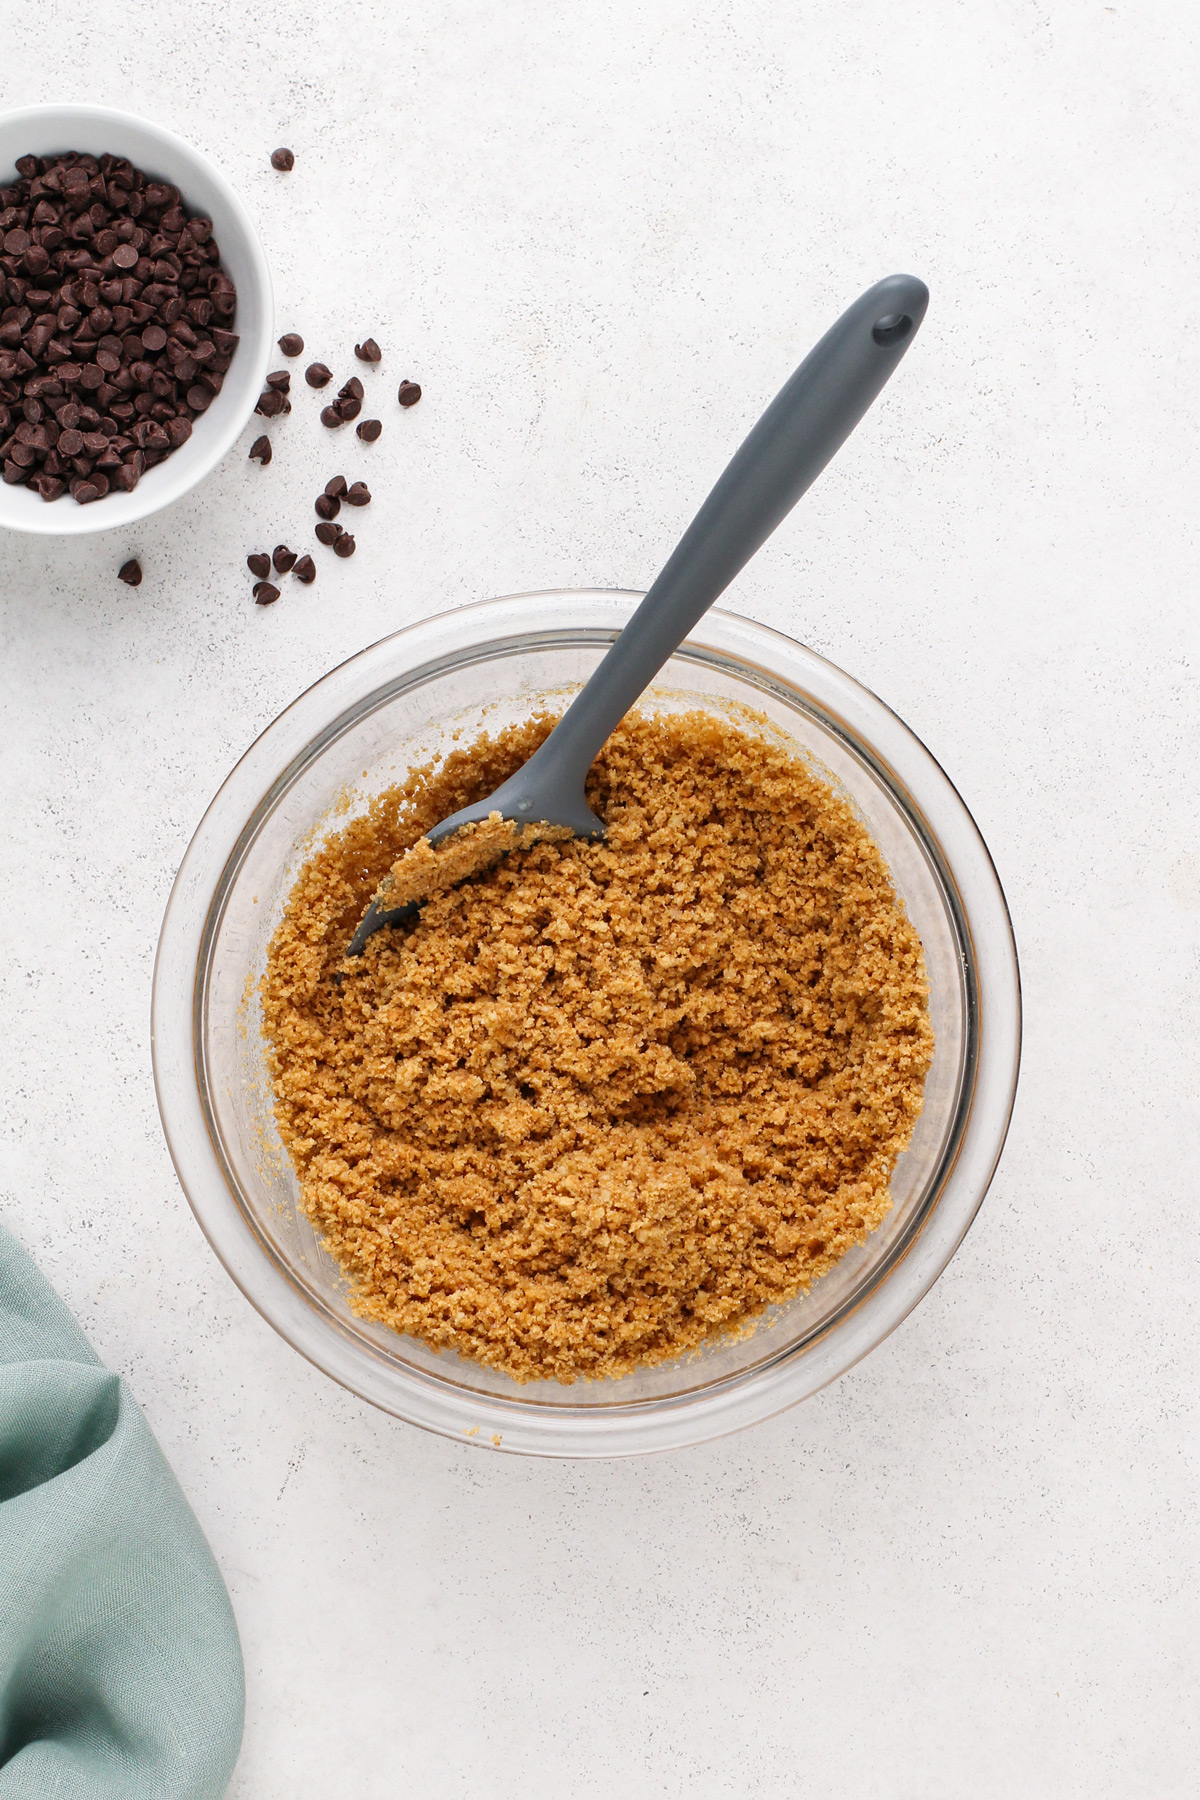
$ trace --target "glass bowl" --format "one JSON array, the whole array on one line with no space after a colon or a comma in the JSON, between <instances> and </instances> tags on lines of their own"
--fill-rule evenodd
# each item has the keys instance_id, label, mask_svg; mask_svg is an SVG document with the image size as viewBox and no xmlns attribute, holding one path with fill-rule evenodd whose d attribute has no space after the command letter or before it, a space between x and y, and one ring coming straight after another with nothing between
<instances>
[{"instance_id":1,"label":"glass bowl","mask_svg":"<svg viewBox=\"0 0 1200 1800\"><path fill-rule=\"evenodd\" d=\"M892 1179L892 1208L881 1228L803 1295L764 1314L753 1333L613 1381L522 1384L355 1317L346 1280L297 1204L297 1184L276 1130L259 1026L258 977L295 874L317 841L446 744L449 732L503 727L547 700L561 702L589 675L641 596L588 590L513 596L466 607L399 631L344 663L299 697L246 752L211 803L187 851L166 910L155 969L152 1034L156 1088L167 1141L185 1192L216 1253L247 1297L298 1351L357 1394L409 1422L468 1442L534 1455L607 1456L670 1448L713 1438L783 1410L846 1371L897 1326L945 1267L978 1210L1002 1148L1015 1092L1020 1046L1019 970L1006 902L987 850L962 800L929 752L883 703L831 664L787 637L727 612L712 610L661 673L643 705L753 710L820 766L852 800L880 848L925 947L936 1048L920 1121Z\"/></svg>"}]
</instances>

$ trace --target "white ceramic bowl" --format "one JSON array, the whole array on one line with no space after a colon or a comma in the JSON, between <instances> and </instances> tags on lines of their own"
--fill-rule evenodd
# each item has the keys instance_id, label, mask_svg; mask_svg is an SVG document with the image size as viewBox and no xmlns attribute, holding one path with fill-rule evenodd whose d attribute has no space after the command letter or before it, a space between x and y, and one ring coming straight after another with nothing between
<instances>
[{"instance_id":1,"label":"white ceramic bowl","mask_svg":"<svg viewBox=\"0 0 1200 1800\"><path fill-rule=\"evenodd\" d=\"M192 436L182 447L146 473L132 493L114 493L83 507L66 495L49 504L28 487L0 485L0 527L45 536L75 536L127 526L168 505L195 486L225 455L242 431L262 390L272 347L274 311L269 270L261 244L244 206L219 171L200 153L159 125L116 109L66 104L31 107L0 115L0 185L16 180L15 160L24 154L45 155L72 150L94 155L109 153L125 157L147 174L178 187L187 211L211 218L222 261L238 292L233 328L241 338L221 390L207 411L194 420Z\"/></svg>"}]
</instances>

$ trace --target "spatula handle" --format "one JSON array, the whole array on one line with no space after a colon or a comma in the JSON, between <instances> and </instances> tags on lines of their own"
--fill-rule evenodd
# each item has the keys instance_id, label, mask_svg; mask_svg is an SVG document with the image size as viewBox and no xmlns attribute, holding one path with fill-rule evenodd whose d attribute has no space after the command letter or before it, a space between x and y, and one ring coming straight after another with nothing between
<instances>
[{"instance_id":1,"label":"spatula handle","mask_svg":"<svg viewBox=\"0 0 1200 1800\"><path fill-rule=\"evenodd\" d=\"M810 352L743 442L627 625L527 769L553 760L557 770L581 780L609 735L690 631L814 481L874 401L904 355L924 317L929 299L927 287L916 277L898 274L878 282L855 301Z\"/></svg>"}]
</instances>

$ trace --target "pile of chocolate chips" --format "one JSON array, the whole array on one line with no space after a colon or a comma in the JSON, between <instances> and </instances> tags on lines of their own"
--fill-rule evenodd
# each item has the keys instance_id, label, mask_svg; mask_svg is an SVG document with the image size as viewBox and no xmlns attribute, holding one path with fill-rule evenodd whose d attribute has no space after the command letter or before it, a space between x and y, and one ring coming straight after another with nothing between
<instances>
[{"instance_id":1,"label":"pile of chocolate chips","mask_svg":"<svg viewBox=\"0 0 1200 1800\"><path fill-rule=\"evenodd\" d=\"M230 328L237 302L234 284L222 267L210 220L188 214L175 187L150 179L124 158L66 153L47 158L24 156L17 161L18 181L0 190L0 347L0 456L5 484L28 484L50 502L68 490L80 504L135 487L142 473L188 441L194 419L220 390L238 341Z\"/></svg>"}]
</instances>

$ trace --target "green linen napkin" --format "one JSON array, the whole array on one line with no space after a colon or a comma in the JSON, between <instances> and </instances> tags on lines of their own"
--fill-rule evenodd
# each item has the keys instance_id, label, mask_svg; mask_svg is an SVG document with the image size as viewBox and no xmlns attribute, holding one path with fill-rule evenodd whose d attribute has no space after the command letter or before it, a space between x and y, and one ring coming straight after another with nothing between
<instances>
[{"instance_id":1,"label":"green linen napkin","mask_svg":"<svg viewBox=\"0 0 1200 1800\"><path fill-rule=\"evenodd\" d=\"M71 1315L9 1233L0 1224L0 1800L217 1800L226 1790L243 1732L243 1673L235 1621L220 1574L194 1516L124 1381L101 1366Z\"/></svg>"}]
</instances>

